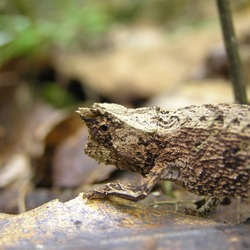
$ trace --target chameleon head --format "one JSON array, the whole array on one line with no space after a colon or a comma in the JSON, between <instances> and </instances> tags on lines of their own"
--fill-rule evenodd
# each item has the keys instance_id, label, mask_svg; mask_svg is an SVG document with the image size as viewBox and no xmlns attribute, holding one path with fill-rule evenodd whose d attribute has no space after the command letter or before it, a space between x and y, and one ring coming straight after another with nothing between
<instances>
[{"instance_id":1,"label":"chameleon head","mask_svg":"<svg viewBox=\"0 0 250 250\"><path fill-rule=\"evenodd\" d=\"M75 112L79 114L79 115L84 121L88 127L89 133L87 144L84 150L86 154L95 159L99 162L103 162L106 164L112 164L110 154L111 139L110 122L101 111L102 110L92 107L94 108L80 108Z\"/></svg>"},{"instance_id":2,"label":"chameleon head","mask_svg":"<svg viewBox=\"0 0 250 250\"><path fill-rule=\"evenodd\" d=\"M142 141L142 133L145 139L145 130L140 131L140 124L137 122L142 120L144 108L141 112L141 119L139 119L138 114L140 115L140 110L135 113L133 109L128 109L120 105L103 103L95 103L91 108L79 108L77 112L87 125L89 131L89 135L85 151L86 154L100 162L117 166L118 168L130 170L144 174L145 170L145 162L148 157L147 153L145 152L146 148L141 141ZM147 125L148 119L142 123ZM138 127L134 127L135 124Z\"/></svg>"}]
</instances>

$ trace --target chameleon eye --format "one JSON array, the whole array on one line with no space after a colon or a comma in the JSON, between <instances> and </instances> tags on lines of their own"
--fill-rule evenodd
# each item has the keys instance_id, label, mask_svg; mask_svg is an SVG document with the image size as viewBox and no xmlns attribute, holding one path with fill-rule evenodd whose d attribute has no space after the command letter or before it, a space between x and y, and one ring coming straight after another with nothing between
<instances>
[{"instance_id":1,"label":"chameleon eye","mask_svg":"<svg viewBox=\"0 0 250 250\"><path fill-rule=\"evenodd\" d=\"M107 124L104 124L100 126L100 130L103 132L107 132L109 128Z\"/></svg>"}]
</instances>

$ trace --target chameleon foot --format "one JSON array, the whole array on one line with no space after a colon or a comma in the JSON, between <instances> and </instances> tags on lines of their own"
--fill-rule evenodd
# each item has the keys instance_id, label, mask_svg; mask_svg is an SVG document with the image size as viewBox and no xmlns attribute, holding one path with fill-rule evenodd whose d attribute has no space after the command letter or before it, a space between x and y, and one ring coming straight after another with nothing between
<instances>
[{"instance_id":1,"label":"chameleon foot","mask_svg":"<svg viewBox=\"0 0 250 250\"><path fill-rule=\"evenodd\" d=\"M126 199L135 201L138 200L145 198L147 195L147 193L142 191L140 188L131 186L129 185L123 185L119 183L109 183L99 189L89 191L83 194L84 199L85 198L92 199L99 199L106 198L111 196L115 196Z\"/></svg>"}]
</instances>

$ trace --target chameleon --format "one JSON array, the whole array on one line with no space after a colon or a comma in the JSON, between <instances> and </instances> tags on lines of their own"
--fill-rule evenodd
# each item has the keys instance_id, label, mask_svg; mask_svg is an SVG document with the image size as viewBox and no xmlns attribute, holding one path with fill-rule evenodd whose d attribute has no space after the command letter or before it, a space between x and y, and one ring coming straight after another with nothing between
<instances>
[{"instance_id":1,"label":"chameleon","mask_svg":"<svg viewBox=\"0 0 250 250\"><path fill-rule=\"evenodd\" d=\"M139 186L125 185L118 183L108 183L101 188L85 192L84 197L90 199L99 199L111 196L115 196L130 200L136 201L146 197L159 180L168 180L195 194L206 198L205 204L198 209L185 208L185 213L190 215L206 217L212 213L224 197L235 197L250 198L250 106L241 104L213 104L193 105L173 110L163 110L158 107L129 108L113 103L95 103L90 107L81 107L76 111L86 124L89 132L85 153L99 162L115 166L122 170L127 170L139 173L144 177L142 182Z\"/></svg>"}]
</instances>

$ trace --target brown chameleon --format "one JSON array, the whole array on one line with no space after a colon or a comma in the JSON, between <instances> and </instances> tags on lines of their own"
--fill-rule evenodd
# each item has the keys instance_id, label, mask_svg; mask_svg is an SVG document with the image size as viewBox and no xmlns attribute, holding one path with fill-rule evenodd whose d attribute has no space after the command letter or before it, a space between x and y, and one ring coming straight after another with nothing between
<instances>
[{"instance_id":1,"label":"brown chameleon","mask_svg":"<svg viewBox=\"0 0 250 250\"><path fill-rule=\"evenodd\" d=\"M91 108L79 108L77 112L86 124L89 130L89 135L87 145L85 149L86 154L100 162L113 165L123 170L129 170L140 173L145 177L143 182L139 186L124 185L117 183L108 183L102 188L85 193L85 197L92 199L116 196L131 200L144 199L159 180L169 180L191 192L208 198L205 204L197 210L187 209L185 213L202 216L207 216L214 210L223 197L228 196L248 198L250 194L250 106L237 104L209 104L189 106L172 111L166 111L156 107L128 109L121 105L104 103L95 103Z\"/></svg>"}]
</instances>

